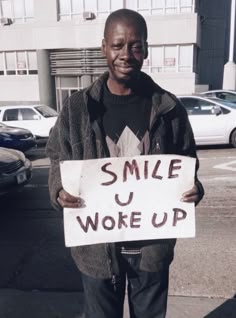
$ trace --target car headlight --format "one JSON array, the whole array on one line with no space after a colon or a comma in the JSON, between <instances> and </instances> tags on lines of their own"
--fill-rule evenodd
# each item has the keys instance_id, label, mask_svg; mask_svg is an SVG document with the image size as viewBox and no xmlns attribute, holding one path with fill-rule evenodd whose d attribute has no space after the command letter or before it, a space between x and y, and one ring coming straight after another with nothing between
<instances>
[{"instance_id":1,"label":"car headlight","mask_svg":"<svg viewBox=\"0 0 236 318\"><path fill-rule=\"evenodd\" d=\"M0 136L0 138L5 140L6 142L8 140L12 140L12 136L10 134L6 133L1 133Z\"/></svg>"},{"instance_id":2,"label":"car headlight","mask_svg":"<svg viewBox=\"0 0 236 318\"><path fill-rule=\"evenodd\" d=\"M26 168L30 168L32 165L31 161L30 160L26 158L25 161L25 166Z\"/></svg>"},{"instance_id":3,"label":"car headlight","mask_svg":"<svg viewBox=\"0 0 236 318\"><path fill-rule=\"evenodd\" d=\"M11 135L7 133L1 133L1 136L7 137L7 138L11 137Z\"/></svg>"},{"instance_id":4,"label":"car headlight","mask_svg":"<svg viewBox=\"0 0 236 318\"><path fill-rule=\"evenodd\" d=\"M24 163L26 161L26 157L25 157L24 153L18 150L14 150L15 154L17 151L20 161L21 159Z\"/></svg>"}]
</instances>

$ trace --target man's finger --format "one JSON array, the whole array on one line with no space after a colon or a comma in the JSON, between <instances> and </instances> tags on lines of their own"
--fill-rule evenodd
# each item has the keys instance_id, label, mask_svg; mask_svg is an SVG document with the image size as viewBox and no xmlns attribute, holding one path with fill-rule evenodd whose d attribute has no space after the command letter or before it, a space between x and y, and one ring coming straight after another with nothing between
<instances>
[{"instance_id":1,"label":"man's finger","mask_svg":"<svg viewBox=\"0 0 236 318\"><path fill-rule=\"evenodd\" d=\"M69 203L77 203L79 201L79 197L76 197L71 195L63 189L59 192L59 197L60 199Z\"/></svg>"},{"instance_id":2,"label":"man's finger","mask_svg":"<svg viewBox=\"0 0 236 318\"><path fill-rule=\"evenodd\" d=\"M199 198L197 197L199 197L198 194L192 194L194 195L183 196L181 200L181 201L186 202L194 202L198 201Z\"/></svg>"},{"instance_id":3,"label":"man's finger","mask_svg":"<svg viewBox=\"0 0 236 318\"><path fill-rule=\"evenodd\" d=\"M62 208L68 207L69 208L78 208L82 205L81 204L78 200L74 202L68 201L66 201L62 199L59 197L58 196L57 200L59 204L60 204Z\"/></svg>"}]
</instances>

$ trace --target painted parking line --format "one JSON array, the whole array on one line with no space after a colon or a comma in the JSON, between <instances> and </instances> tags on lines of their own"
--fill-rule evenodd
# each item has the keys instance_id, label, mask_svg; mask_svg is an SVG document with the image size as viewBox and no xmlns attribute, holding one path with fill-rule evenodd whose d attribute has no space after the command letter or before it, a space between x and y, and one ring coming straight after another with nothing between
<instances>
[{"instance_id":1,"label":"painted parking line","mask_svg":"<svg viewBox=\"0 0 236 318\"><path fill-rule=\"evenodd\" d=\"M221 160L219 159L227 160L236 159L236 156L225 156L219 157L221 156L209 157L211 158L207 157L204 157L198 156L199 160L210 160L208 159L213 160Z\"/></svg>"},{"instance_id":2,"label":"painted parking line","mask_svg":"<svg viewBox=\"0 0 236 318\"><path fill-rule=\"evenodd\" d=\"M231 182L235 183L235 176L217 176L211 175L213 176L206 175L208 176L200 176L201 181L205 183L205 182L220 181Z\"/></svg>"},{"instance_id":3,"label":"painted parking line","mask_svg":"<svg viewBox=\"0 0 236 318\"><path fill-rule=\"evenodd\" d=\"M219 164L212 167L216 169L228 170L232 171L236 171L236 160L235 160L233 161L232 161L225 163Z\"/></svg>"}]
</instances>

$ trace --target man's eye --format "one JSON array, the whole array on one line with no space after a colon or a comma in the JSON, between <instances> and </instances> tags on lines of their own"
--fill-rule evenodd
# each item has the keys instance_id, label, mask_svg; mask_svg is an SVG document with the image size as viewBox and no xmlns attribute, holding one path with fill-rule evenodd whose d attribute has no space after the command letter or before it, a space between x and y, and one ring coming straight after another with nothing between
<instances>
[{"instance_id":1,"label":"man's eye","mask_svg":"<svg viewBox=\"0 0 236 318\"><path fill-rule=\"evenodd\" d=\"M143 50L143 46L141 45L136 45L132 46L132 49L138 51L142 51Z\"/></svg>"},{"instance_id":2,"label":"man's eye","mask_svg":"<svg viewBox=\"0 0 236 318\"><path fill-rule=\"evenodd\" d=\"M113 44L112 47L113 49L117 50L121 48L121 44Z\"/></svg>"}]
</instances>

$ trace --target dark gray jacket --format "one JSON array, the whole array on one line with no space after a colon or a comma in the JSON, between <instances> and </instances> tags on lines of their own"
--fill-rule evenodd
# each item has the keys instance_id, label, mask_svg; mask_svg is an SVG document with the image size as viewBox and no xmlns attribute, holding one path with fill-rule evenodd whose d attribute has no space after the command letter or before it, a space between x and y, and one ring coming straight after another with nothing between
<instances>
[{"instance_id":1,"label":"dark gray jacket","mask_svg":"<svg viewBox=\"0 0 236 318\"><path fill-rule=\"evenodd\" d=\"M105 73L89 87L72 95L65 104L54 127L47 144L46 152L51 161L51 166L49 176L49 188L52 205L57 209L61 209L57 202L58 193L62 187L60 177L59 162L63 160L78 160L100 158L109 156L107 145L101 127L101 120L105 110L101 102L102 91L104 83L109 75ZM143 73L141 75L142 89L143 93L150 96L152 100L152 109L150 121L150 154L175 154L196 157L196 153L195 144L191 127L185 110L176 97L158 86L147 74ZM119 267L117 262L115 244L111 243L107 244L97 244L71 248L72 254L76 264L82 272L90 276L101 278L109 278L114 274L119 272ZM174 248L176 240L172 239L164 240L150 240L140 241L141 251L141 256L140 269L147 271L157 271L170 264L173 258ZM203 189L196 176L196 183L203 197ZM197 159L196 174L198 167L198 161Z\"/></svg>"}]
</instances>

